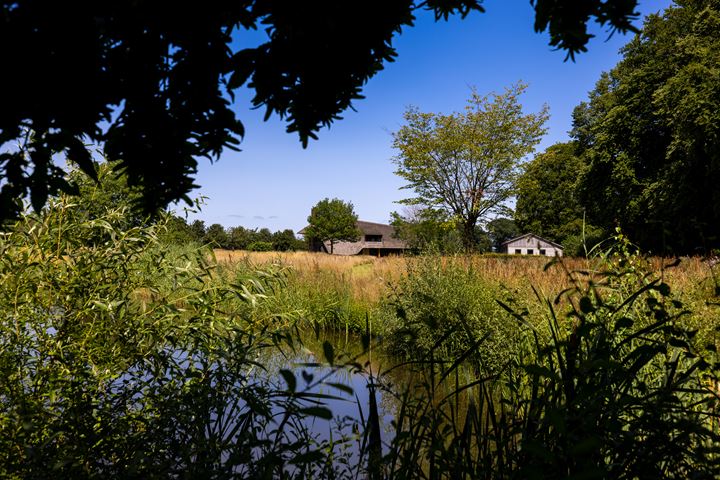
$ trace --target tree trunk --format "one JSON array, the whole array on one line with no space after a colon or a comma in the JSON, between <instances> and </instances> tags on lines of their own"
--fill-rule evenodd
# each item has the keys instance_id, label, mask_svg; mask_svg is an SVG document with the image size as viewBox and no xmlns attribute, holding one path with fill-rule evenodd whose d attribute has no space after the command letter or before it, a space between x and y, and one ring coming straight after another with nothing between
<instances>
[{"instance_id":1,"label":"tree trunk","mask_svg":"<svg viewBox=\"0 0 720 480\"><path fill-rule=\"evenodd\" d=\"M334 248L334 242L331 238L330 243L330 254L333 254Z\"/></svg>"},{"instance_id":2,"label":"tree trunk","mask_svg":"<svg viewBox=\"0 0 720 480\"><path fill-rule=\"evenodd\" d=\"M474 251L476 245L475 236L475 229L477 218L467 219L463 222L461 234L464 248L467 254Z\"/></svg>"}]
</instances>

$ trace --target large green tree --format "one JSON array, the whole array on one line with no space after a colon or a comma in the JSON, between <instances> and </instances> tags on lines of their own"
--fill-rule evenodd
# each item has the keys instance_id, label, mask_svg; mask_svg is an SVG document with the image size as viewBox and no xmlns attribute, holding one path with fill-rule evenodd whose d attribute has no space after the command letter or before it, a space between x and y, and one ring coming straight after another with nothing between
<instances>
[{"instance_id":1,"label":"large green tree","mask_svg":"<svg viewBox=\"0 0 720 480\"><path fill-rule=\"evenodd\" d=\"M583 174L585 166L584 158L577 154L577 142L556 143L541 153L535 156L533 160L523 165L523 172L517 180L517 198L514 218L521 232L532 232L563 245L566 255L584 255L586 251L611 234L593 224L592 219L586 213L578 198L577 187L578 178Z\"/></svg>"},{"instance_id":2,"label":"large green tree","mask_svg":"<svg viewBox=\"0 0 720 480\"><path fill-rule=\"evenodd\" d=\"M583 170L584 163L581 157L576 154L576 144L572 142L551 145L543 152L535 156L533 160L523 165L523 172L517 180L517 198L514 218L521 231L535 233L553 241L561 242L569 235L576 233L578 220L582 223L584 210L577 197L576 188L577 179Z\"/></svg>"},{"instance_id":3,"label":"large green tree","mask_svg":"<svg viewBox=\"0 0 720 480\"><path fill-rule=\"evenodd\" d=\"M318 240L323 242L330 241L330 253L334 253L334 244L339 241L354 241L358 240L361 234L357 227L356 223L358 218L354 211L353 204L336 198L331 199L325 198L317 203L312 209L310 215L307 219L309 224L304 230L304 234L306 238Z\"/></svg>"},{"instance_id":4,"label":"large green tree","mask_svg":"<svg viewBox=\"0 0 720 480\"><path fill-rule=\"evenodd\" d=\"M588 165L580 180L579 193L589 215L606 230L618 225L640 246L658 253L691 253L720 247L720 3L716 0L681 0L662 14L649 17L640 33L622 51L624 59L599 81L588 102L581 105L575 110L573 134Z\"/></svg>"},{"instance_id":5,"label":"large green tree","mask_svg":"<svg viewBox=\"0 0 720 480\"><path fill-rule=\"evenodd\" d=\"M446 212L417 205L413 205L405 208L402 213L391 212L391 224L395 229L396 236L407 243L408 248L417 251L432 249L444 253L457 253L461 251L463 246L454 223Z\"/></svg>"},{"instance_id":6,"label":"large green tree","mask_svg":"<svg viewBox=\"0 0 720 480\"><path fill-rule=\"evenodd\" d=\"M397 56L392 38L413 24L417 10L430 10L438 20L482 11L481 0L316 1L219 0L202 4L162 0L45 2L29 0L0 0L0 63L3 67L0 115L0 220L18 214L21 199L30 198L35 209L41 208L48 196L60 191L73 191L52 156L63 152L85 172L94 177L94 169L86 143L102 144L108 157L119 160L131 186L141 187L144 210L152 212L174 200L188 199L199 158L217 158L224 148L236 148L245 131L231 104L234 92L245 84L254 91L253 105L288 121L287 131L297 133L304 145L322 127L330 124L358 98L363 85ZM565 50L571 55L584 50L589 37L587 25L591 19L621 31L630 29L637 0L531 0L536 11L535 30L550 30L550 44ZM267 41L249 48L246 30L266 30Z\"/></svg>"},{"instance_id":7,"label":"large green tree","mask_svg":"<svg viewBox=\"0 0 720 480\"><path fill-rule=\"evenodd\" d=\"M521 158L532 152L545 130L543 126L548 117L546 106L538 113L524 114L519 99L526 87L522 84L515 84L501 94L482 96L473 90L465 112L448 114L424 113L415 108L408 109L404 116L406 123L393 137L393 146L399 152L393 160L397 167L396 173L409 183L403 188L412 189L417 196L401 201L406 204L422 204L443 210L456 219L466 248L473 249L477 222L488 216L507 212L506 202L514 193L514 184Z\"/></svg>"}]
</instances>

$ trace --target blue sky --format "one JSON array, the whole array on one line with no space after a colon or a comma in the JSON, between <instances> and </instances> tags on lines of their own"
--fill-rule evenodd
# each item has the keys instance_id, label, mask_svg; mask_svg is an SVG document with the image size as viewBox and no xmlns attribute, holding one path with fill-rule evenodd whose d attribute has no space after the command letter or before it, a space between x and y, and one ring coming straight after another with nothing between
<instances>
[{"instance_id":1,"label":"blue sky","mask_svg":"<svg viewBox=\"0 0 720 480\"><path fill-rule=\"evenodd\" d=\"M616 34L608 39L609 32L595 25L593 29L596 36L588 46L589 51L576 57L576 62L564 62L565 52L550 49L548 33L536 34L533 30L533 11L528 0L485 0L486 13L435 23L431 15L421 14L414 28L407 29L393 40L400 56L364 86L365 99L354 103L355 111L345 111L344 119L321 131L318 139L303 150L297 136L286 133L284 123L275 118L262 122L264 111L250 109L251 92L244 89L236 94L236 109L247 130L241 153L226 151L214 165L201 160L196 181L201 187L195 195L208 197L202 211L187 218L204 220L206 224L219 223L227 227L241 225L250 228L269 228L273 231L288 228L298 231L304 226L311 207L326 196L352 202L360 219L388 223L391 210L402 211L402 206L394 202L411 195L394 171L391 133L401 128L403 111L412 104L422 111L449 113L463 109L472 85L482 94L499 91L520 80L530 85L521 100L527 113L538 111L546 102L551 110L548 131L537 150L568 139L572 108L585 99L602 72L610 69L621 59L618 50L632 37ZM639 12L643 15L659 11L671 4L669 0L640 0Z\"/></svg>"}]
</instances>

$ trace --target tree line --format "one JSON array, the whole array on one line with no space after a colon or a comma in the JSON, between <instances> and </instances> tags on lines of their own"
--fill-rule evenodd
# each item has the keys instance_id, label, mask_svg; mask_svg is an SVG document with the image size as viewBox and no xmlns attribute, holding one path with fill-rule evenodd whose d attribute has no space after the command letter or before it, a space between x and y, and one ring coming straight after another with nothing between
<instances>
[{"instance_id":1,"label":"tree line","mask_svg":"<svg viewBox=\"0 0 720 480\"><path fill-rule=\"evenodd\" d=\"M553 145L527 165L519 181L515 219L521 228L533 230L577 249L583 237L591 246L618 228L645 251L657 254L708 254L720 247L720 3L716 0L683 0L659 14L647 17L641 32L622 49L623 59L612 69L602 75L586 101L575 107L570 142Z\"/></svg>"},{"instance_id":2,"label":"tree line","mask_svg":"<svg viewBox=\"0 0 720 480\"><path fill-rule=\"evenodd\" d=\"M393 213L393 223L402 237L414 244L436 243L450 249L458 240L466 251L487 251L495 220L501 220L506 233L534 233L563 245L567 255L583 255L619 230L644 251L658 255L707 254L720 248L720 30L720 2L716 0L681 0L660 14L650 15L639 33L621 51L623 58L611 71L603 73L586 101L574 108L570 140L553 145L523 164L523 157L531 153L545 131L546 111L524 113L518 99L526 86L519 84L485 98L473 92L464 112L447 115L421 112L411 107L405 115L406 123L394 136L396 172L416 195L400 202L411 207L402 214ZM497 234L491 240L497 248Z\"/></svg>"},{"instance_id":3,"label":"tree line","mask_svg":"<svg viewBox=\"0 0 720 480\"><path fill-rule=\"evenodd\" d=\"M197 242L210 245L214 248L234 250L265 251L290 251L307 250L307 243L303 240L298 239L292 229L286 229L273 232L268 228L252 229L241 226L237 226L226 228L222 225L217 223L206 226L203 220L195 220L189 223L184 218L174 215L170 223L168 235L168 240L177 243Z\"/></svg>"}]
</instances>

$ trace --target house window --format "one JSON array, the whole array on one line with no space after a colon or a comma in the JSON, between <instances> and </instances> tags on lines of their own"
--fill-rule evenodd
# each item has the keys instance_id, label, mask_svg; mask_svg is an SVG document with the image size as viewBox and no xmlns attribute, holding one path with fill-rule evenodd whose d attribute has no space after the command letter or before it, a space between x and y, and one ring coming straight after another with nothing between
<instances>
[{"instance_id":1,"label":"house window","mask_svg":"<svg viewBox=\"0 0 720 480\"><path fill-rule=\"evenodd\" d=\"M527 253L528 255L532 255L534 254L534 250L532 249L527 249Z\"/></svg>"},{"instance_id":2,"label":"house window","mask_svg":"<svg viewBox=\"0 0 720 480\"><path fill-rule=\"evenodd\" d=\"M544 249L540 249L539 251L539 255L545 256L546 254L546 250Z\"/></svg>"},{"instance_id":3,"label":"house window","mask_svg":"<svg viewBox=\"0 0 720 480\"><path fill-rule=\"evenodd\" d=\"M368 242L381 242L382 240L382 235L365 235L365 241Z\"/></svg>"},{"instance_id":4,"label":"house window","mask_svg":"<svg viewBox=\"0 0 720 480\"><path fill-rule=\"evenodd\" d=\"M518 255L522 253L521 249L515 249L515 254L519 254Z\"/></svg>"}]
</instances>

